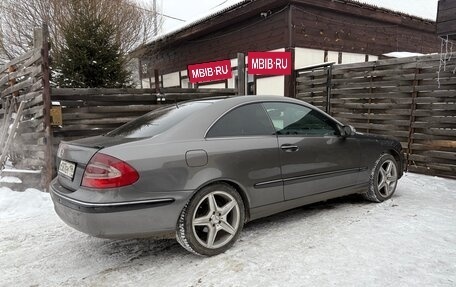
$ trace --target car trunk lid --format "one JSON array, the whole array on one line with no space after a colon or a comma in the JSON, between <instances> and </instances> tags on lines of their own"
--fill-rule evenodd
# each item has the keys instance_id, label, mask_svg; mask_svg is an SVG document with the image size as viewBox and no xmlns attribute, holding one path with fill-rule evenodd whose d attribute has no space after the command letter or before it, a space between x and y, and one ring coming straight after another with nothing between
<instances>
[{"instance_id":1,"label":"car trunk lid","mask_svg":"<svg viewBox=\"0 0 456 287\"><path fill-rule=\"evenodd\" d=\"M58 180L61 185L71 191L75 191L80 187L85 169L90 160L96 153L104 148L137 140L139 139L116 137L96 136L98 137L94 137L68 142L61 142L57 154L57 162Z\"/></svg>"}]
</instances>

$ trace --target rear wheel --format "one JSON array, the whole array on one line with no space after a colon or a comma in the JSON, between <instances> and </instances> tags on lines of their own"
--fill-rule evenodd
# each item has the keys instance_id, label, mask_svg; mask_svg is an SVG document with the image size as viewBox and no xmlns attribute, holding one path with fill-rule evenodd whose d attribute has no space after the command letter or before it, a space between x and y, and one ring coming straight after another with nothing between
<instances>
[{"instance_id":1,"label":"rear wheel","mask_svg":"<svg viewBox=\"0 0 456 287\"><path fill-rule=\"evenodd\" d=\"M370 183L368 192L363 195L365 199L375 202L382 202L392 197L396 189L398 178L398 167L397 163L395 159L392 155L388 154L382 154L376 162L370 176Z\"/></svg>"},{"instance_id":2,"label":"rear wheel","mask_svg":"<svg viewBox=\"0 0 456 287\"><path fill-rule=\"evenodd\" d=\"M176 236L179 243L189 251L199 255L211 256L219 254L229 249L239 236L243 226L245 215L244 207L242 199L236 190L232 187L226 184L214 184L201 189L187 204L181 212L177 226L177 231Z\"/></svg>"}]
</instances>

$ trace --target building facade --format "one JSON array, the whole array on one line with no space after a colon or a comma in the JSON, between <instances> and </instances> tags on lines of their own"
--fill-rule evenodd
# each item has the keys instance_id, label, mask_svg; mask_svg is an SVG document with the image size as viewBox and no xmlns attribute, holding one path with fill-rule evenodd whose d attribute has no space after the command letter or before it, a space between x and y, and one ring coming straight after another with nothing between
<instances>
[{"instance_id":1,"label":"building facade","mask_svg":"<svg viewBox=\"0 0 456 287\"><path fill-rule=\"evenodd\" d=\"M237 54L255 51L288 51L292 53L293 70L327 62L341 64L376 60L385 53L403 51L427 54L439 51L440 44L436 31L435 22L352 1L343 0L246 0L224 10L211 15L164 36L136 50L132 56L139 58L142 87L146 88L155 86L154 70L158 70L160 85L164 87L190 87L187 75L187 65L227 59L231 60L233 71L233 78L224 81L198 84L200 88L236 88L237 66ZM268 95L294 96L294 76L260 76L248 75L247 81L249 94Z\"/></svg>"}]
</instances>

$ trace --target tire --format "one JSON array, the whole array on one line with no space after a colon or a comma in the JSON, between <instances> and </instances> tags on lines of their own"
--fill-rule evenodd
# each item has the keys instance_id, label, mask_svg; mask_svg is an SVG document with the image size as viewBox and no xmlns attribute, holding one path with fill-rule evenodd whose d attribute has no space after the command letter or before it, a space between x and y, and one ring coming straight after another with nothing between
<instances>
[{"instance_id":1,"label":"tire","mask_svg":"<svg viewBox=\"0 0 456 287\"><path fill-rule=\"evenodd\" d=\"M193 196L182 210L177 224L176 239L187 250L195 254L205 256L213 256L224 252L230 248L238 238L243 227L245 216L244 204L240 195L234 188L226 184L220 183L204 187Z\"/></svg>"},{"instance_id":2,"label":"tire","mask_svg":"<svg viewBox=\"0 0 456 287\"><path fill-rule=\"evenodd\" d=\"M369 188L368 192L364 193L363 196L366 199L373 202L382 202L391 198L395 191L397 186L398 176L398 167L397 163L395 159L392 155L388 154L382 154L379 158L375 163L370 175L369 184Z\"/></svg>"}]
</instances>

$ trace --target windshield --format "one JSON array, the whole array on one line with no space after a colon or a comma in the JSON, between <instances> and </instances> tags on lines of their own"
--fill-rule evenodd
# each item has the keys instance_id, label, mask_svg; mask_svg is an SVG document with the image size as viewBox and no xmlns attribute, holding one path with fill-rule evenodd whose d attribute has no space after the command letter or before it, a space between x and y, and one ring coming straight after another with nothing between
<instances>
[{"instance_id":1,"label":"windshield","mask_svg":"<svg viewBox=\"0 0 456 287\"><path fill-rule=\"evenodd\" d=\"M211 102L188 102L177 105L169 106L152 111L106 134L106 136L117 136L131 138L142 138L151 137L162 133L185 119L192 114L199 111L213 103Z\"/></svg>"}]
</instances>

